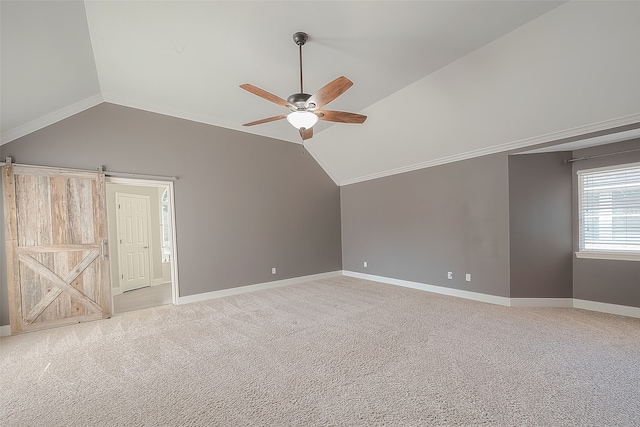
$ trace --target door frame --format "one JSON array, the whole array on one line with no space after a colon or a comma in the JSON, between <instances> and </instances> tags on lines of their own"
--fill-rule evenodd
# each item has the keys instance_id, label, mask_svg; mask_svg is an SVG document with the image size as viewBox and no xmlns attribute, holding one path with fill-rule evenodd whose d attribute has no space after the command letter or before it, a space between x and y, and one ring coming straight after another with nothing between
<instances>
[{"instance_id":1,"label":"door frame","mask_svg":"<svg viewBox=\"0 0 640 427\"><path fill-rule=\"evenodd\" d=\"M175 206L174 185L174 181L152 180L106 176L106 183L146 187L163 188L168 188L169 194L169 202L170 224L171 231L170 235L171 243L171 259L170 264L171 268L172 298L172 303L177 306L179 296L178 265L177 242L177 238L175 216ZM111 285L113 288L113 282L114 278L111 278L112 282Z\"/></svg>"},{"instance_id":2,"label":"door frame","mask_svg":"<svg viewBox=\"0 0 640 427\"><path fill-rule=\"evenodd\" d=\"M122 196L126 197L143 199L145 200L147 217L147 241L148 249L147 254L148 270L147 274L148 278L148 286L153 286L153 275L154 267L153 258L151 255L155 242L152 242L151 233L151 214L150 197L144 195L127 193L116 191L115 194L115 198L116 204L120 204L119 199ZM118 283L121 290L124 291L122 285L123 258L119 247L120 242L116 242L118 249L118 270L121 274L121 278L118 278ZM120 241L121 237L120 209L117 209L116 219L117 237Z\"/></svg>"}]
</instances>

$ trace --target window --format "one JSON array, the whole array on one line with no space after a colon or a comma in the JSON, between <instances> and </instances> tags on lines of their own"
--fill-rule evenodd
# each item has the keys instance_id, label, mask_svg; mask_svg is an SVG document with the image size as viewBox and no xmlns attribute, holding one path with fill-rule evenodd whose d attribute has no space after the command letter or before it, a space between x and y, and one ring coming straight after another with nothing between
<instances>
[{"instance_id":1,"label":"window","mask_svg":"<svg viewBox=\"0 0 640 427\"><path fill-rule=\"evenodd\" d=\"M576 255L580 257L587 257L621 259L635 259L640 260L640 163L614 167L578 171L579 208L579 251Z\"/></svg>"},{"instance_id":2,"label":"window","mask_svg":"<svg viewBox=\"0 0 640 427\"><path fill-rule=\"evenodd\" d=\"M170 225L169 202L168 187L163 193L161 198L160 205L161 232L162 242L162 262L166 263L170 262L171 246L171 240L170 236L171 230Z\"/></svg>"}]
</instances>

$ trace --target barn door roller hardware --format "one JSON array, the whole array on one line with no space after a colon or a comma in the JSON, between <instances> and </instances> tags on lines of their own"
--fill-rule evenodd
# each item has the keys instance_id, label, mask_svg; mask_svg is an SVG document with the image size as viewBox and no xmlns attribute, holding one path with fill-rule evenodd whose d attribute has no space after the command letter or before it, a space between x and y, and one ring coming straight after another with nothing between
<instances>
[{"instance_id":1,"label":"barn door roller hardware","mask_svg":"<svg viewBox=\"0 0 640 427\"><path fill-rule=\"evenodd\" d=\"M0 162L0 166L19 166L37 168L55 169L63 171L68 171L84 173L94 173L98 172L107 176L117 177L132 178L167 181L177 181L179 177L172 176L154 175L134 173L124 172L106 171L102 165L95 170L74 169L68 168L63 168L48 166L21 164L14 164L11 157L6 157L5 162Z\"/></svg>"}]
</instances>

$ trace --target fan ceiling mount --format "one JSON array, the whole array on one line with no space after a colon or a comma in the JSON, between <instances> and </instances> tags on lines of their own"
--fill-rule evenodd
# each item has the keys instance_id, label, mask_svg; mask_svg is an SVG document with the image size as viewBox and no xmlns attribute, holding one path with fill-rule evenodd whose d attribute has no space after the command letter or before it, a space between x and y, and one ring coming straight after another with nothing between
<instances>
[{"instance_id":1,"label":"fan ceiling mount","mask_svg":"<svg viewBox=\"0 0 640 427\"><path fill-rule=\"evenodd\" d=\"M329 110L318 110L332 101L349 89L353 84L348 78L341 76L326 85L312 95L304 93L302 65L302 48L308 40L308 35L303 32L296 32L293 36L293 40L299 48L300 80L300 92L290 95L286 100L250 84L241 84L241 88L262 98L289 109L290 113L267 118L244 124L242 126L251 126L279 120L286 118L292 125L298 129L303 141L313 136L313 126L320 120L332 122L359 124L363 123L367 117L359 114Z\"/></svg>"}]
</instances>

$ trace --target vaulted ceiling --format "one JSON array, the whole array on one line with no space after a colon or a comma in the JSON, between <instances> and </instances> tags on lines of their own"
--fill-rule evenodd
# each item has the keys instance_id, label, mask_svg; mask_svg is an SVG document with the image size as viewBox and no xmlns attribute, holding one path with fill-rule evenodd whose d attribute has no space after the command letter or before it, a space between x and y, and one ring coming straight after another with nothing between
<instances>
[{"instance_id":1,"label":"vaulted ceiling","mask_svg":"<svg viewBox=\"0 0 640 427\"><path fill-rule=\"evenodd\" d=\"M238 88L241 83L251 83L284 98L298 90L298 50L291 37L295 31L306 31L311 38L304 49L305 90L310 94L338 76L346 75L355 85L327 107L369 115L364 125L318 123L314 138L304 144L337 183L344 184L500 150L529 146L576 134L640 121L640 56L640 2L485 1L267 1L239 2L155 1L151 2L73 1L1 2L1 114L2 144L105 101L301 144L299 134L285 120L246 128L242 123L287 112Z\"/></svg>"}]
</instances>

